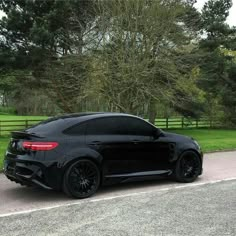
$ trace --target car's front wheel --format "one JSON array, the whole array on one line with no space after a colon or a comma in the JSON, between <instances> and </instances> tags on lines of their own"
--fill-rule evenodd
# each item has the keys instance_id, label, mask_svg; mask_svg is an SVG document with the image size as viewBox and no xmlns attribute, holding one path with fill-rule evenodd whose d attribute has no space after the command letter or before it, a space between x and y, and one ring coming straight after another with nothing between
<instances>
[{"instance_id":1,"label":"car's front wheel","mask_svg":"<svg viewBox=\"0 0 236 236\"><path fill-rule=\"evenodd\" d=\"M198 177L201 172L202 165L199 157L195 152L191 151L187 151L181 155L176 164L174 172L175 178L178 182L188 183L192 182Z\"/></svg>"},{"instance_id":2,"label":"car's front wheel","mask_svg":"<svg viewBox=\"0 0 236 236\"><path fill-rule=\"evenodd\" d=\"M63 191L68 195L76 198L80 198L80 199L89 197L94 194L97 190L100 184L100 172L97 166L94 162L91 161L86 159L81 159L83 160L79 160L71 165L67 170L64 176L63 185Z\"/></svg>"}]
</instances>

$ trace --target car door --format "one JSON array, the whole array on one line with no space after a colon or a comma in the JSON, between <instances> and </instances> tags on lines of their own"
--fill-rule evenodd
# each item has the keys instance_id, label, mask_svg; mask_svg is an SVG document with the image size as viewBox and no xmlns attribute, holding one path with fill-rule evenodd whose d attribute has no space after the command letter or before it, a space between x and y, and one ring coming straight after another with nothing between
<instances>
[{"instance_id":1,"label":"car door","mask_svg":"<svg viewBox=\"0 0 236 236\"><path fill-rule=\"evenodd\" d=\"M159 141L156 137L157 129L153 126L145 121L134 117L124 116L116 116L112 117L108 117L98 118L87 122L86 141L87 145L101 154L103 158L103 171L105 176L125 175L132 173L145 172L162 169L163 160L168 152L168 144Z\"/></svg>"},{"instance_id":2,"label":"car door","mask_svg":"<svg viewBox=\"0 0 236 236\"><path fill-rule=\"evenodd\" d=\"M155 174L156 173L152 171L156 171L164 169L168 166L169 156L170 150L168 141L166 142L159 138L160 131L155 127L149 123L144 120L134 117L124 117L122 122L123 132L124 135L128 135L130 141L133 145L132 152L132 158L130 158L131 172L151 172Z\"/></svg>"},{"instance_id":3,"label":"car door","mask_svg":"<svg viewBox=\"0 0 236 236\"><path fill-rule=\"evenodd\" d=\"M120 127L119 117L102 117L87 121L86 140L86 144L91 148L100 153L103 158L103 171L104 175L110 175L120 173L125 173L130 172L130 167L128 163L129 157L132 152L131 150L135 148L128 135L124 135L120 133Z\"/></svg>"}]
</instances>

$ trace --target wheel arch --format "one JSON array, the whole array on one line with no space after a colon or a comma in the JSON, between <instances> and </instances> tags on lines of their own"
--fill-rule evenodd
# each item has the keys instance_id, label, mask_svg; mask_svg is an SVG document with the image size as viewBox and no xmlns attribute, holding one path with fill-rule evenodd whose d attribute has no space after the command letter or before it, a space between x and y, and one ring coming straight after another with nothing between
<instances>
[{"instance_id":1,"label":"wheel arch","mask_svg":"<svg viewBox=\"0 0 236 236\"><path fill-rule=\"evenodd\" d=\"M77 161L83 159L87 159L94 162L98 167L101 172L101 170L103 158L99 153L94 150L87 148L79 148L77 149L72 151L66 154L63 160L60 164L62 168L62 176L64 176L65 172L69 167L70 166Z\"/></svg>"},{"instance_id":2,"label":"wheel arch","mask_svg":"<svg viewBox=\"0 0 236 236\"><path fill-rule=\"evenodd\" d=\"M82 156L75 157L69 160L64 164L63 168L63 172L65 172L71 165L80 160L87 159L85 160L89 160L95 163L98 167L100 170L101 165L101 163L98 159L88 155L80 155Z\"/></svg>"},{"instance_id":3,"label":"wheel arch","mask_svg":"<svg viewBox=\"0 0 236 236\"><path fill-rule=\"evenodd\" d=\"M180 154L177 159L174 163L172 177L174 177L175 178L177 182L186 183L190 183L194 181L198 176L202 174L202 159L201 152L200 154L197 150L193 149L190 148L190 149L183 150ZM190 155L190 152L195 159L198 159L198 165L192 164L192 169L190 173L193 176L189 176L181 174L182 172L180 165L181 167L182 158L186 157L190 157L188 156L184 156L189 153Z\"/></svg>"},{"instance_id":4,"label":"wheel arch","mask_svg":"<svg viewBox=\"0 0 236 236\"><path fill-rule=\"evenodd\" d=\"M203 161L201 153L200 153L196 150L192 148L187 149L181 151L183 152L180 152L177 156L175 160L175 163L184 155L186 154L184 153L191 152L195 153L198 157L201 163L202 166L203 162Z\"/></svg>"}]
</instances>

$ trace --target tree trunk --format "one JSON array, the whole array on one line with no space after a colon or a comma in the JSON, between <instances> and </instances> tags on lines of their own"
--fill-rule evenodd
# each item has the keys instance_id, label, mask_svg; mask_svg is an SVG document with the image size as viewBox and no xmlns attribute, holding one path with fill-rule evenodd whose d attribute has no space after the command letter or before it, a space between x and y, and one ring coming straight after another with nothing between
<instances>
[{"instance_id":1,"label":"tree trunk","mask_svg":"<svg viewBox=\"0 0 236 236\"><path fill-rule=\"evenodd\" d=\"M156 105L156 101L153 99L151 99L149 103L148 111L149 117L148 115L149 121L149 122L153 124L154 126L155 124L155 120L157 113Z\"/></svg>"}]
</instances>

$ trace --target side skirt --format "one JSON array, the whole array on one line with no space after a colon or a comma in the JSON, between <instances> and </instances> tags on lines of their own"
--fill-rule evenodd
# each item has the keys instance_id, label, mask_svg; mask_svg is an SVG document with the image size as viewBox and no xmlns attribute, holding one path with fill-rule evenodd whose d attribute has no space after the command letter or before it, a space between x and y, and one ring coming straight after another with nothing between
<instances>
[{"instance_id":1,"label":"side skirt","mask_svg":"<svg viewBox=\"0 0 236 236\"><path fill-rule=\"evenodd\" d=\"M158 179L164 177L170 176L171 175L173 171L169 169L170 170L162 170L152 171L138 172L130 173L118 174L108 175L104 176L104 180L103 183L104 185L108 185L118 183L122 183L139 181L148 180Z\"/></svg>"}]
</instances>

